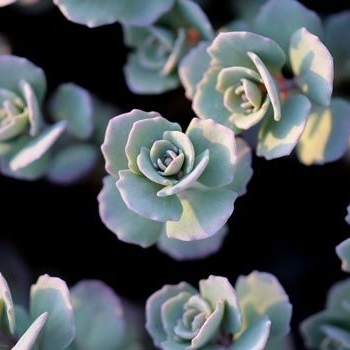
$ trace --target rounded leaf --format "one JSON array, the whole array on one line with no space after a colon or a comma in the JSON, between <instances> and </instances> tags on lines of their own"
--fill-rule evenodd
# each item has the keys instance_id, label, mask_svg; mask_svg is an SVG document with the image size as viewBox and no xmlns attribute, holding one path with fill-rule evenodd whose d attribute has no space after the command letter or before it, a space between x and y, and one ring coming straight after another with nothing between
<instances>
[{"instance_id":1,"label":"rounded leaf","mask_svg":"<svg viewBox=\"0 0 350 350\"><path fill-rule=\"evenodd\" d=\"M103 180L103 186L97 198L99 206L99 214L102 221L106 226L110 230L122 241L138 245L145 248L150 246L156 242L161 234L164 224L159 222L147 219L135 213L127 208L116 186L116 178L107 175Z\"/></svg>"},{"instance_id":2,"label":"rounded leaf","mask_svg":"<svg viewBox=\"0 0 350 350\"><path fill-rule=\"evenodd\" d=\"M93 104L92 97L88 91L73 83L66 83L60 85L51 96L50 100L48 104L48 109L52 119L56 121L65 120L67 121L67 132L79 139L86 139L90 137L93 131L94 126L93 113Z\"/></svg>"},{"instance_id":3,"label":"rounded leaf","mask_svg":"<svg viewBox=\"0 0 350 350\"><path fill-rule=\"evenodd\" d=\"M289 55L292 70L295 75L298 85L302 92L314 103L324 106L328 106L330 103L333 87L333 80L334 76L333 65L333 59L331 54L318 37L310 33L304 26L292 34L290 42Z\"/></svg>"},{"instance_id":4,"label":"rounded leaf","mask_svg":"<svg viewBox=\"0 0 350 350\"><path fill-rule=\"evenodd\" d=\"M144 26L149 25L155 21L164 13L170 10L175 0L164 0L160 2L157 0L149 0L146 2L138 0L102 0L98 2L94 0L80 0L78 4L75 0L54 0L54 3L60 10L66 18L73 22L85 25L89 27L95 27L110 24L116 22L120 22L125 25Z\"/></svg>"},{"instance_id":5,"label":"rounded leaf","mask_svg":"<svg viewBox=\"0 0 350 350\"><path fill-rule=\"evenodd\" d=\"M43 328L38 337L38 342L40 342L42 350L61 350L68 346L72 341L76 334L76 330L72 304L71 305L70 294L67 285L62 279L45 274L40 276L35 284L31 285L30 296L30 317L35 318L47 311L48 315L48 318Z\"/></svg>"},{"instance_id":6,"label":"rounded leaf","mask_svg":"<svg viewBox=\"0 0 350 350\"><path fill-rule=\"evenodd\" d=\"M120 298L116 295L112 289L99 280L82 280L71 288L70 290L76 323L77 332L74 341L74 347L77 349L99 349L103 350L118 349L122 347L127 336L124 310Z\"/></svg>"}]
</instances>

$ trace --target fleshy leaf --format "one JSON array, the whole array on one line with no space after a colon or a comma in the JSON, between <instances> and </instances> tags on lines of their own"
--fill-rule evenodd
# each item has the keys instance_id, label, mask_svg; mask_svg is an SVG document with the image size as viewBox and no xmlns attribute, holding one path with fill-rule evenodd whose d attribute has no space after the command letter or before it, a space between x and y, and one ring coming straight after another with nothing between
<instances>
[{"instance_id":1,"label":"fleshy leaf","mask_svg":"<svg viewBox=\"0 0 350 350\"><path fill-rule=\"evenodd\" d=\"M44 312L36 318L36 319L30 326L27 330L21 337L14 347L13 346L12 350L29 350L33 349L33 347L36 341L48 318L48 312ZM46 349L50 349L49 345Z\"/></svg>"},{"instance_id":2,"label":"fleshy leaf","mask_svg":"<svg viewBox=\"0 0 350 350\"><path fill-rule=\"evenodd\" d=\"M55 277L51 277L48 275L41 275L37 282L31 286L30 297L30 314L32 318L35 318L44 312L48 312L48 317L45 326L39 335L38 340L41 345L41 350L61 350L68 346L72 341L76 334L75 322L72 305L70 300L70 296L68 288L66 284L62 279Z\"/></svg>"},{"instance_id":3,"label":"fleshy leaf","mask_svg":"<svg viewBox=\"0 0 350 350\"><path fill-rule=\"evenodd\" d=\"M194 349L200 349L203 345L203 347L210 342L220 329L225 311L225 302L222 300L218 300L213 311L206 320L195 337L191 341L191 347Z\"/></svg>"},{"instance_id":4,"label":"fleshy leaf","mask_svg":"<svg viewBox=\"0 0 350 350\"><path fill-rule=\"evenodd\" d=\"M265 349L265 347L270 331L271 322L268 318L263 316L256 321L251 325L249 327L242 335L235 340L233 346L230 347L230 350L246 350L248 349L261 350Z\"/></svg>"},{"instance_id":5,"label":"fleshy leaf","mask_svg":"<svg viewBox=\"0 0 350 350\"><path fill-rule=\"evenodd\" d=\"M277 122L271 119L265 119L259 133L258 138L259 139L256 152L258 156L262 156L269 160L288 155L291 153L298 141L305 127L311 106L310 102L305 96L296 94L291 96L285 100L282 106L281 116L281 120Z\"/></svg>"},{"instance_id":6,"label":"fleshy leaf","mask_svg":"<svg viewBox=\"0 0 350 350\"><path fill-rule=\"evenodd\" d=\"M234 208L233 204L237 196L236 193L226 189L204 190L198 189L187 189L180 198L182 206L182 215L178 221L168 221L166 224L166 233L168 237L179 239L185 241L199 240L207 238L215 234L224 226L231 215Z\"/></svg>"},{"instance_id":7,"label":"fleshy leaf","mask_svg":"<svg viewBox=\"0 0 350 350\"><path fill-rule=\"evenodd\" d=\"M324 42L328 49L332 54L334 62L334 66L335 82L342 81L342 80L350 77L350 68L349 64L350 54L350 48L348 44L348 40L347 36L342 34L350 31L350 10L344 10L344 11L332 14L330 14L325 18L324 29L325 34L324 38Z\"/></svg>"},{"instance_id":8,"label":"fleshy leaf","mask_svg":"<svg viewBox=\"0 0 350 350\"><path fill-rule=\"evenodd\" d=\"M37 136L42 129L44 125L43 117L41 112L37 98L35 94L31 85L27 81L21 80L19 84L23 95L25 99L26 104L28 111L28 118L30 123L30 127L29 132L30 136Z\"/></svg>"},{"instance_id":9,"label":"fleshy leaf","mask_svg":"<svg viewBox=\"0 0 350 350\"><path fill-rule=\"evenodd\" d=\"M60 85L51 96L50 100L48 104L48 109L52 119L56 121L63 120L67 120L67 132L79 139L86 139L91 136L94 127L93 114L93 106L92 97L88 91L73 83L66 83Z\"/></svg>"},{"instance_id":10,"label":"fleshy leaf","mask_svg":"<svg viewBox=\"0 0 350 350\"><path fill-rule=\"evenodd\" d=\"M318 36L322 36L322 23L317 13L306 8L303 4L298 1L292 0L269 0L261 7L253 23L253 31L259 34L272 39L281 46L284 52L288 52L289 45L292 34L301 27L305 27L310 32ZM273 25L271 25L271 19L273 19Z\"/></svg>"},{"instance_id":11,"label":"fleshy leaf","mask_svg":"<svg viewBox=\"0 0 350 350\"><path fill-rule=\"evenodd\" d=\"M158 249L171 257L176 260L181 261L199 259L205 258L211 255L216 253L220 249L229 230L227 224L216 233L216 234L208 238L200 240L190 241L183 242L182 240L170 238L163 232L158 241L157 244Z\"/></svg>"},{"instance_id":12,"label":"fleshy leaf","mask_svg":"<svg viewBox=\"0 0 350 350\"><path fill-rule=\"evenodd\" d=\"M350 203L347 208L347 213L345 217L346 222L349 224L350 224Z\"/></svg>"},{"instance_id":13,"label":"fleshy leaf","mask_svg":"<svg viewBox=\"0 0 350 350\"><path fill-rule=\"evenodd\" d=\"M306 96L313 102L320 105L328 106L330 102L333 88L333 80L334 76L333 65L333 60L332 56L326 47L322 43L318 37L310 33L307 29L303 27L298 30L292 35L290 43L289 54L292 70L298 83L299 87Z\"/></svg>"},{"instance_id":14,"label":"fleshy leaf","mask_svg":"<svg viewBox=\"0 0 350 350\"><path fill-rule=\"evenodd\" d=\"M204 171L198 180L202 184L209 187L220 187L228 184L232 182L234 168L236 160L236 149L235 136L232 130L218 123L211 119L203 120L197 118L193 118L190 123L186 131L186 133L190 138L194 146L195 152L198 155L207 150L209 151L209 162Z\"/></svg>"},{"instance_id":15,"label":"fleshy leaf","mask_svg":"<svg viewBox=\"0 0 350 350\"><path fill-rule=\"evenodd\" d=\"M151 336L156 346L160 346L161 342L166 341L167 335L163 327L162 320L160 316L163 303L167 301L170 298L174 297L182 292L185 292L193 295L198 294L198 291L186 282L182 282L177 285L165 285L159 290L155 292L150 296L148 298L146 302L145 313L146 311L146 322L145 326L148 332Z\"/></svg>"},{"instance_id":16,"label":"fleshy leaf","mask_svg":"<svg viewBox=\"0 0 350 350\"><path fill-rule=\"evenodd\" d=\"M54 4L58 6L60 10L67 19L73 22L85 25L89 27L95 27L119 22L125 25L145 26L149 25L159 18L164 13L170 10L175 0L164 0L160 2L157 0L149 0L146 2L138 0L102 0L98 2L94 0L80 0L78 4L75 0L54 0Z\"/></svg>"},{"instance_id":17,"label":"fleshy leaf","mask_svg":"<svg viewBox=\"0 0 350 350\"><path fill-rule=\"evenodd\" d=\"M343 271L350 272L350 238L348 238L343 241L336 246L336 252L337 256L341 259L341 268Z\"/></svg>"},{"instance_id":18,"label":"fleshy leaf","mask_svg":"<svg viewBox=\"0 0 350 350\"><path fill-rule=\"evenodd\" d=\"M18 152L13 156L9 164L11 170L16 171L21 169L29 165L33 162L41 158L45 154L61 135L65 129L66 125L66 121L61 121L46 128L47 129L37 137L29 140L29 142Z\"/></svg>"},{"instance_id":19,"label":"fleshy leaf","mask_svg":"<svg viewBox=\"0 0 350 350\"><path fill-rule=\"evenodd\" d=\"M307 165L316 164L323 164L334 161L342 157L345 153L348 146L348 142L350 134L350 104L346 101L340 98L333 98L329 107L326 108L318 106L314 107L309 115L306 127L302 134L297 147L297 151L298 157L302 163Z\"/></svg>"},{"instance_id":20,"label":"fleshy leaf","mask_svg":"<svg viewBox=\"0 0 350 350\"><path fill-rule=\"evenodd\" d=\"M139 154L142 147L146 147L150 149L155 141L163 139L163 133L166 131L181 131L181 126L177 123L171 122L164 118L160 116L153 117L154 115L152 112L148 113L143 111L143 115L150 117L134 122L129 133L128 141L125 147L125 151L128 161L128 166L130 170L137 174L140 173L137 164L137 157Z\"/></svg>"},{"instance_id":21,"label":"fleshy leaf","mask_svg":"<svg viewBox=\"0 0 350 350\"><path fill-rule=\"evenodd\" d=\"M146 112L136 109L134 109L127 113L120 114L111 119L108 123L105 133L105 137L101 149L105 159L106 165L105 165L107 172L117 177L119 170L126 169L128 168L128 161L125 153L125 149L131 128L136 121L144 119L153 118L159 116L159 113L155 112Z\"/></svg>"},{"instance_id":22,"label":"fleshy leaf","mask_svg":"<svg viewBox=\"0 0 350 350\"><path fill-rule=\"evenodd\" d=\"M271 322L270 337L273 338L277 338L286 335L290 329L290 322L292 314L292 306L286 293L276 277L271 274L264 272L254 271L247 276L239 276L236 282L235 288L240 307L242 311L244 323L243 327L240 332L250 328L253 323L262 316L266 315Z\"/></svg>"},{"instance_id":23,"label":"fleshy leaf","mask_svg":"<svg viewBox=\"0 0 350 350\"><path fill-rule=\"evenodd\" d=\"M168 220L178 221L180 217L182 210L179 199L175 196L158 197L157 194L162 188L162 186L152 182L148 179L142 176L136 175L128 170L119 171L120 177L116 184L125 203L128 208L138 214L148 219L156 221L164 222Z\"/></svg>"},{"instance_id":24,"label":"fleshy leaf","mask_svg":"<svg viewBox=\"0 0 350 350\"><path fill-rule=\"evenodd\" d=\"M235 291L228 279L224 277L211 275L205 280L201 280L199 283L200 293L203 298L208 301L213 309L220 300L225 301L225 315L222 324L224 328L227 333L235 333L241 328L242 324L242 317L240 308Z\"/></svg>"},{"instance_id":25,"label":"fleshy leaf","mask_svg":"<svg viewBox=\"0 0 350 350\"><path fill-rule=\"evenodd\" d=\"M216 67L212 67L207 70L202 79L198 84L195 92L193 98L192 107L196 115L201 118L206 119L214 118L216 122L228 127L233 128L232 124L229 119L230 113L225 107L223 103L223 94L216 89L216 85L219 72L220 72L220 68Z\"/></svg>"},{"instance_id":26,"label":"fleshy leaf","mask_svg":"<svg viewBox=\"0 0 350 350\"><path fill-rule=\"evenodd\" d=\"M197 85L202 78L206 70L208 69L211 58L207 52L207 48L211 42L199 42L194 48L190 50L187 54L180 62L178 70L179 77L182 84L185 90L185 96L192 101Z\"/></svg>"},{"instance_id":27,"label":"fleshy leaf","mask_svg":"<svg viewBox=\"0 0 350 350\"><path fill-rule=\"evenodd\" d=\"M88 175L93 169L98 159L99 155L98 149L94 146L90 144L76 144L78 145L73 145L61 150L52 157L50 166L46 175L49 180L54 183L65 184L72 184L82 179L83 177Z\"/></svg>"},{"instance_id":28,"label":"fleshy leaf","mask_svg":"<svg viewBox=\"0 0 350 350\"><path fill-rule=\"evenodd\" d=\"M207 50L215 63L223 67L228 67L241 66L246 68L255 69L255 65L250 59L247 54L249 52L254 52L262 61L270 72L277 72L282 68L286 60L285 54L278 44L270 39L251 32L236 32L222 32L217 35Z\"/></svg>"},{"instance_id":29,"label":"fleshy leaf","mask_svg":"<svg viewBox=\"0 0 350 350\"><path fill-rule=\"evenodd\" d=\"M247 186L249 182L253 175L252 160L252 151L247 142L243 138L240 137L236 138L237 152L237 159L235 164L234 177L232 183L227 187L237 193L240 196L245 194L247 190Z\"/></svg>"},{"instance_id":30,"label":"fleshy leaf","mask_svg":"<svg viewBox=\"0 0 350 350\"><path fill-rule=\"evenodd\" d=\"M322 331L324 332L327 337L334 341L341 346L346 349L350 348L350 334L348 330L345 330L340 327L335 326L326 324L321 326Z\"/></svg>"},{"instance_id":31,"label":"fleshy leaf","mask_svg":"<svg viewBox=\"0 0 350 350\"><path fill-rule=\"evenodd\" d=\"M6 331L8 331L12 334L14 334L15 330L15 311L13 302L9 286L6 280L2 274L1 272L0 274L0 321L5 320L5 327L7 327ZM5 311L6 315L1 314Z\"/></svg>"},{"instance_id":32,"label":"fleshy leaf","mask_svg":"<svg viewBox=\"0 0 350 350\"><path fill-rule=\"evenodd\" d=\"M116 178L107 175L103 180L103 186L98 196L99 210L99 214L102 221L106 226L110 230L122 241L129 243L136 244L144 248L149 247L157 241L165 224L147 219L135 213L127 208L116 186Z\"/></svg>"},{"instance_id":33,"label":"fleshy leaf","mask_svg":"<svg viewBox=\"0 0 350 350\"><path fill-rule=\"evenodd\" d=\"M18 94L22 94L19 83L23 80L30 84L35 93L40 105L43 100L44 96L46 92L46 77L44 71L25 58L12 55L0 55L0 87L5 88Z\"/></svg>"},{"instance_id":34,"label":"fleshy leaf","mask_svg":"<svg viewBox=\"0 0 350 350\"><path fill-rule=\"evenodd\" d=\"M78 349L94 349L107 350L121 348L123 345L123 339L127 336L124 311L120 300L112 289L99 280L82 280L70 289L75 318L76 322L77 332L74 342L74 346Z\"/></svg>"},{"instance_id":35,"label":"fleshy leaf","mask_svg":"<svg viewBox=\"0 0 350 350\"><path fill-rule=\"evenodd\" d=\"M174 89L179 86L179 78L177 74L173 73L165 75L153 70L148 69L141 66L138 61L135 53L131 53L128 57L126 65L124 67L125 78L129 89L134 93L139 94L159 94L164 92L170 90Z\"/></svg>"}]
</instances>

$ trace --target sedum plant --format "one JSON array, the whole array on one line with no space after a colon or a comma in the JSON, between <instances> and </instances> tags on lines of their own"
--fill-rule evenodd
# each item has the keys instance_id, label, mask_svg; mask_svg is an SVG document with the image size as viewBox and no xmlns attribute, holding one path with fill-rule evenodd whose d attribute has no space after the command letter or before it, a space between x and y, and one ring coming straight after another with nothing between
<instances>
[{"instance_id":1,"label":"sedum plant","mask_svg":"<svg viewBox=\"0 0 350 350\"><path fill-rule=\"evenodd\" d=\"M4 276L0 273L0 314L1 318L0 329L0 341L1 349L25 350L66 349L72 350L87 349L115 350L128 349L133 350L141 348L141 344L147 344L147 338L142 326L143 316L138 306L131 304L117 296L111 288L101 281L97 280L82 280L69 289L65 281L57 277L52 277L46 274L40 276L35 284L31 285L29 306L28 310L22 306L13 302L9 286ZM126 333L130 321L132 328Z\"/></svg>"},{"instance_id":2,"label":"sedum plant","mask_svg":"<svg viewBox=\"0 0 350 350\"><path fill-rule=\"evenodd\" d=\"M143 248L157 248L165 257L149 249L145 258L169 258L175 268L164 271L171 281L173 272L185 275L188 266L198 275L205 269L213 270L206 279L200 279L198 289L186 282L165 285L143 299L145 305L135 304L120 296L102 280L86 277L71 287L61 278L45 272L32 286L11 245L0 245L0 326L0 350L151 350L294 350L294 336L302 338L304 348L350 350L349 305L350 280L338 281L329 289L325 309L304 319L291 333L292 302L274 273L255 270L247 275L239 275L234 285L216 269L215 262L231 269L231 254L242 264L234 268L248 269L247 262L254 261L257 249L268 258L279 255L278 268L283 277L295 274L302 257L282 253L275 245L287 237L291 216L280 225L276 211L250 219L257 222L255 232L234 229L235 210L254 176L263 176L259 170L271 161L279 167L287 156L312 169L316 166L349 160L350 148L350 44L346 34L350 28L350 10L329 14L314 11L298 0L222 0L216 3L209 0L0 0L0 7L12 24L15 11L38 16L22 24L33 29L35 20L47 14L41 10L57 11L62 21L72 22L69 28L91 36L119 29L122 51L110 37L99 47L91 45L81 61L94 63L82 78L99 77L102 85L96 83L96 93L73 79L54 84L48 72L35 64L41 60L17 55L17 43L7 41L7 35L16 42L16 35L0 32L0 175L38 185L41 179L53 185L89 185L96 200L96 214L105 228L115 234L119 241ZM97 246L88 254L94 265L91 275L111 273L114 279L121 271L137 283L137 292L149 290L152 279L160 284L161 270L157 262L143 275L143 262L137 260L137 274L129 273L129 257L134 265L139 255L117 251L107 269L100 264L106 252ZM59 263L68 260L65 253L73 247L73 235L81 233L72 263L67 262L69 279L84 252L90 235L96 234L95 227L84 230L80 221L76 230L70 224L54 238L60 243ZM8 209L24 222L38 224L47 219L35 206L35 216L27 214L31 208L19 209L23 196L13 205L4 199L3 219ZM350 241L349 237L335 247L343 271L350 272ZM26 228L34 254L40 257L52 248ZM275 225L280 231L267 248L256 243L264 241ZM328 179L316 193L322 197L334 183ZM107 85L107 78L114 77L118 68L124 80ZM41 33L35 33L29 46L35 51ZM343 224L350 224L350 205L345 210ZM59 207L56 222L62 221L63 208ZM10 234L14 232L17 223L12 220ZM70 47L62 50L71 58ZM107 49L117 50L116 59ZM271 187L281 188L277 179ZM120 258L127 267L114 262ZM292 214L300 210L297 202ZM98 54L102 61L92 62ZM54 18L48 15L46 25ZM263 203L271 204L269 196ZM247 235L246 245L240 244ZM109 102L101 98L110 95Z\"/></svg>"},{"instance_id":3,"label":"sedum plant","mask_svg":"<svg viewBox=\"0 0 350 350\"><path fill-rule=\"evenodd\" d=\"M116 116L109 121L104 142L101 147L105 159L108 176L104 178L103 187L98 197L100 216L105 225L123 241L148 247L158 242L163 235L162 250L171 249L172 240L191 241L204 240L212 237L222 229L233 212L235 201L238 195L245 193L247 184L252 174L249 149L244 141L236 141L234 133L228 128L211 120L192 119L184 133L178 123L170 122L158 113L135 110Z\"/></svg>"},{"instance_id":4,"label":"sedum plant","mask_svg":"<svg viewBox=\"0 0 350 350\"><path fill-rule=\"evenodd\" d=\"M199 281L199 290L185 282L174 285L167 285L155 292L146 301L146 328L158 349L201 349L206 350L235 349L264 349L278 339L288 334L292 308L287 295L277 279L272 274L256 271L246 276L239 276L234 287L230 284L227 278L213 275Z\"/></svg>"}]
</instances>

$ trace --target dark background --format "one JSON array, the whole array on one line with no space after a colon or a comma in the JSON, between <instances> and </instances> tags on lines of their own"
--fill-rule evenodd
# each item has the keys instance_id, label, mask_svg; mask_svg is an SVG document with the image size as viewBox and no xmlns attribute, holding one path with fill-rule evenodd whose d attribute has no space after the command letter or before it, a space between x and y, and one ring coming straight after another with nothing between
<instances>
[{"instance_id":1,"label":"dark background","mask_svg":"<svg viewBox=\"0 0 350 350\"><path fill-rule=\"evenodd\" d=\"M253 157L254 176L249 184L247 194L237 200L234 213L229 221L230 231L221 250L210 257L196 261L176 262L153 247L146 249L121 242L100 221L96 196L100 190L101 182L86 181L78 185L64 186L54 185L43 180L27 182L0 176L0 189L2 205L0 245L9 242L16 248L32 271L32 283L42 272L62 277L70 286L84 278L97 278L112 286L119 295L142 303L152 293L167 283L173 284L185 280L197 286L199 280L214 274L228 277L233 285L239 274L247 274L254 270L267 271L276 275L286 290L293 305L292 325L298 349L302 349L298 328L299 321L323 308L327 291L335 281L348 277L340 268L340 262L335 253L335 246L350 235L350 226L345 222L346 208L350 200L350 163L341 160L322 166L303 166L293 156L270 161ZM117 104L122 112L136 108L159 111L167 118L186 126L193 114L181 88L158 96L140 96L132 94L126 87L122 71L127 51L123 44L121 30L118 24L92 29L67 21L56 7L41 13L28 13L15 6L0 8L0 31L11 43L13 54L26 57L45 71L48 82L48 94L60 83L75 82L105 100ZM342 3L333 1L315 5L304 1L311 8L325 14L339 11L347 7ZM224 23L228 15L227 8L211 5L207 13L215 21Z\"/></svg>"}]
</instances>

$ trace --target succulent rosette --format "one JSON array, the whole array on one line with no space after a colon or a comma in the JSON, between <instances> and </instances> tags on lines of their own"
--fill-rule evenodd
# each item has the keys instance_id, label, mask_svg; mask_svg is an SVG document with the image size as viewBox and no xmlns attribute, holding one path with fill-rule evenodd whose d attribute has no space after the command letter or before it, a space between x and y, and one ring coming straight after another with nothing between
<instances>
[{"instance_id":1,"label":"succulent rosette","mask_svg":"<svg viewBox=\"0 0 350 350\"><path fill-rule=\"evenodd\" d=\"M126 25L123 26L124 40L125 44L133 50L128 56L124 71L127 84L132 92L142 94L156 94L176 88L180 86L180 80L178 74L178 67L181 60L191 47L195 46L200 40L211 40L214 34L210 23L200 6L192 1L186 0L176 0L172 9L162 16L152 25L143 27Z\"/></svg>"},{"instance_id":2,"label":"succulent rosette","mask_svg":"<svg viewBox=\"0 0 350 350\"><path fill-rule=\"evenodd\" d=\"M346 350L350 349L350 344L349 340L350 334L349 319L350 287L350 278L336 283L329 289L326 302L325 309L310 316L300 323L300 331L306 347L312 349L316 349L329 350L333 349Z\"/></svg>"},{"instance_id":3,"label":"succulent rosette","mask_svg":"<svg viewBox=\"0 0 350 350\"><path fill-rule=\"evenodd\" d=\"M147 247L157 242L163 233L170 238L186 241L202 240L213 236L225 225L234 208L233 204L238 195L245 193L245 188L252 174L248 147L244 142L240 143L240 154L238 158L235 136L231 130L211 120L193 119L184 133L180 125L169 121L156 112L148 112L135 109L130 112L119 115L111 119L107 127L104 142L101 147L106 163L106 170L110 175L105 178L103 187L98 197L100 215L102 220L121 240Z\"/></svg>"},{"instance_id":4,"label":"succulent rosette","mask_svg":"<svg viewBox=\"0 0 350 350\"><path fill-rule=\"evenodd\" d=\"M199 290L185 282L174 285L166 285L151 295L146 302L146 328L157 348L167 350L190 350L194 349L209 350L223 350L254 349L261 350L288 334L292 307L284 290L275 277L268 273L254 271L247 276L239 276L234 288L225 277L211 275L207 279L199 281Z\"/></svg>"},{"instance_id":5,"label":"succulent rosette","mask_svg":"<svg viewBox=\"0 0 350 350\"><path fill-rule=\"evenodd\" d=\"M29 350L33 349L42 350L53 350L66 349L73 339L75 335L75 325L72 305L70 300L68 287L64 281L59 278L47 275L43 275L39 277L36 283L31 286L30 293L29 310L27 311L24 307L14 304L12 299L11 292L5 278L0 273L0 314L1 318L0 327L0 334L1 344L4 349L21 350Z\"/></svg>"},{"instance_id":6,"label":"succulent rosette","mask_svg":"<svg viewBox=\"0 0 350 350\"><path fill-rule=\"evenodd\" d=\"M45 122L42 113L42 105L46 90L46 79L43 70L36 66L31 62L24 58L11 55L2 55L0 58L0 151L1 173L11 176L26 179L35 179L43 175L47 170L49 150L65 129L65 122L60 122L50 125Z\"/></svg>"}]
</instances>

